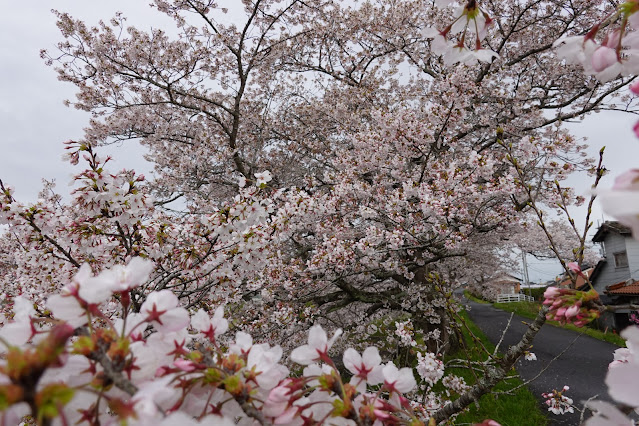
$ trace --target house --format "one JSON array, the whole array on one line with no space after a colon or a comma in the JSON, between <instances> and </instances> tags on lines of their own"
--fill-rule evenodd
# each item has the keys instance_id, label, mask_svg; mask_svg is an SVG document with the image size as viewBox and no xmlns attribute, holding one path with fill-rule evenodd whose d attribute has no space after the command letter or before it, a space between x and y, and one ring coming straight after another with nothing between
<instances>
[{"instance_id":1,"label":"house","mask_svg":"<svg viewBox=\"0 0 639 426\"><path fill-rule=\"evenodd\" d=\"M582 271L582 275L573 275L576 289L581 289L586 286L587 283L585 277L591 278L596 268L589 268ZM553 284L560 288L572 288L573 282L573 278L564 273L564 276L558 279L558 282Z\"/></svg>"},{"instance_id":2,"label":"house","mask_svg":"<svg viewBox=\"0 0 639 426\"><path fill-rule=\"evenodd\" d=\"M496 301L498 295L503 294L517 294L520 292L521 284L521 280L518 278L510 274L501 272L496 274L491 277L473 285L472 292L486 300Z\"/></svg>"},{"instance_id":3,"label":"house","mask_svg":"<svg viewBox=\"0 0 639 426\"><path fill-rule=\"evenodd\" d=\"M629 228L615 221L606 221L599 228L591 241L602 244L603 260L600 261L592 275L591 280L598 293L603 294L607 286L627 281L628 279L639 280L639 242L633 239Z\"/></svg>"},{"instance_id":4,"label":"house","mask_svg":"<svg viewBox=\"0 0 639 426\"><path fill-rule=\"evenodd\" d=\"M639 301L639 241L633 239L630 228L615 221L606 221L599 228L591 241L601 244L602 248L603 258L596 266L590 276L591 283L600 296L602 302L607 305L625 305ZM619 331L629 324L629 316L632 312L628 309L618 309L613 312L605 312L600 321L600 326L609 328L613 327Z\"/></svg>"},{"instance_id":5,"label":"house","mask_svg":"<svg viewBox=\"0 0 639 426\"><path fill-rule=\"evenodd\" d=\"M615 284L607 287L606 291L606 295L611 299L609 304L614 305L618 305L639 304L639 282L631 279L626 282ZM614 318L614 325L617 330L620 330L631 324L630 315L637 312L628 309L617 309L612 315Z\"/></svg>"}]
</instances>

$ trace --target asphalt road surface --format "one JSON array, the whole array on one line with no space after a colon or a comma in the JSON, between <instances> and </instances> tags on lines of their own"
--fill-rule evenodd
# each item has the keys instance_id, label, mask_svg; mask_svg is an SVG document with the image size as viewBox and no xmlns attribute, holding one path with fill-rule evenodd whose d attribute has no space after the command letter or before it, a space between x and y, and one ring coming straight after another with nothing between
<instances>
[{"instance_id":1,"label":"asphalt road surface","mask_svg":"<svg viewBox=\"0 0 639 426\"><path fill-rule=\"evenodd\" d=\"M541 374L527 387L538 397L543 410L548 410L540 394L568 385L571 389L564 394L573 399L575 405L582 408L583 402L596 395L598 399L609 400L604 382L608 365L613 359L613 353L617 346L571 331L545 324L534 339L532 351L537 357L537 361L518 360L516 367L523 380L530 380ZM511 314L497 309L488 304L482 304L464 300L470 307L469 316L488 337L490 341L496 344L499 340ZM527 328L524 322L533 321L514 315L499 352L504 352L507 346L517 343ZM549 425L579 425L579 413L559 415L548 412Z\"/></svg>"}]
</instances>

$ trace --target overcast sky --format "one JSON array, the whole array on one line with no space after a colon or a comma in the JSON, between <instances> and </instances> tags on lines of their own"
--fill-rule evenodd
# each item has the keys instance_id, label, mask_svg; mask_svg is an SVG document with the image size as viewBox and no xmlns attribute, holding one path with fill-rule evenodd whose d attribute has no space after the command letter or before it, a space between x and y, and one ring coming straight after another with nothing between
<instances>
[{"instance_id":1,"label":"overcast sky","mask_svg":"<svg viewBox=\"0 0 639 426\"><path fill-rule=\"evenodd\" d=\"M5 2L0 19L0 127L2 131L0 142L0 180L16 188L16 197L25 203L36 200L43 178L56 180L60 193L65 194L74 169L61 160L64 141L81 138L89 114L63 106L63 100L74 98L74 86L69 83L58 82L54 68L45 66L38 53L43 48L55 53L55 46L62 38L55 24L56 20L50 10L52 6L84 20L92 26L100 19L108 20L117 11L122 11L130 24L146 29L153 27L171 28L171 20L149 8L146 1L116 0L107 1L57 0L48 2L40 1L17 1ZM638 165L639 142L632 133L634 117L617 111L590 115L583 123L569 125L576 137L587 137L593 157L606 144L606 165L611 173L603 179L601 187L609 187L617 175ZM132 144L101 151L115 156L112 168L133 168L148 175L151 166L143 160L143 149ZM541 264L533 264L535 270L530 272L533 279L551 279L556 270ZM576 177L571 180L579 192L585 192L591 183L583 177ZM598 204L593 213L595 224L603 218L601 209Z\"/></svg>"}]
</instances>

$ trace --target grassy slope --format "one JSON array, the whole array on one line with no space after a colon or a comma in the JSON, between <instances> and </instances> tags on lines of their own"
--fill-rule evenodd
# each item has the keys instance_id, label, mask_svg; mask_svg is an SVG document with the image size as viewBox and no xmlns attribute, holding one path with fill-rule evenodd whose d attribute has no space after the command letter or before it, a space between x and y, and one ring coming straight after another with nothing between
<instances>
[{"instance_id":1,"label":"grassy slope","mask_svg":"<svg viewBox=\"0 0 639 426\"><path fill-rule=\"evenodd\" d=\"M547 419L541 410L535 397L527 388L523 387L515 391L513 395L496 395L488 394L479 399L479 403L471 407L469 411L457 417L454 423L457 425L479 423L486 419L492 419L498 422L503 426L539 426L547 424ZM466 320L469 328L488 350L493 351L494 347L476 325L472 323L464 311L463 316ZM469 385L474 382L474 374L467 368L452 368L448 370L459 376L463 377ZM511 378L505 383L501 383L493 390L497 392L507 391L519 385L523 382L517 378ZM471 346L471 359L480 360L479 354ZM471 342L468 332L464 331L465 342ZM457 358L465 358L464 354L460 353Z\"/></svg>"}]
</instances>

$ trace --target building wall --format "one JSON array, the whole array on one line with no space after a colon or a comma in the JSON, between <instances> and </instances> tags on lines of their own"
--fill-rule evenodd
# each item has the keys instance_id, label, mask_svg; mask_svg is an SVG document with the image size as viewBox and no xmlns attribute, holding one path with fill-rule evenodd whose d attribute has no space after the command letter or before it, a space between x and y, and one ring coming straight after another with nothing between
<instances>
[{"instance_id":1,"label":"building wall","mask_svg":"<svg viewBox=\"0 0 639 426\"><path fill-rule=\"evenodd\" d=\"M639 280L639 241L636 240L630 237L626 237L626 243L628 259L630 276L635 280Z\"/></svg>"},{"instance_id":2,"label":"building wall","mask_svg":"<svg viewBox=\"0 0 639 426\"><path fill-rule=\"evenodd\" d=\"M607 311L602 313L600 317L596 321L593 328L599 329L601 331L611 331L616 329L615 314Z\"/></svg>"},{"instance_id":3,"label":"building wall","mask_svg":"<svg viewBox=\"0 0 639 426\"><path fill-rule=\"evenodd\" d=\"M630 265L633 264L631 260L631 251L638 250L633 263L639 268L639 246L636 247L632 246L631 249L627 249L626 240L630 240L621 235L612 232L607 234L604 242L604 246L606 257L606 262L598 275L594 287L601 295L606 286L625 281L630 278ZM614 253L627 251L629 267L615 268Z\"/></svg>"}]
</instances>

